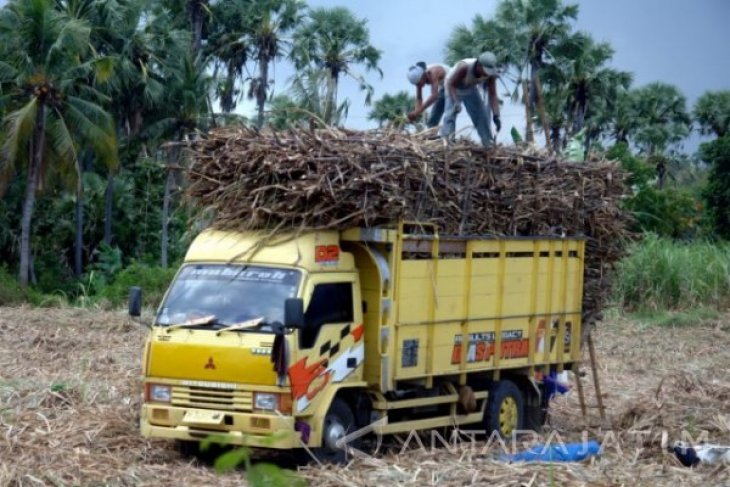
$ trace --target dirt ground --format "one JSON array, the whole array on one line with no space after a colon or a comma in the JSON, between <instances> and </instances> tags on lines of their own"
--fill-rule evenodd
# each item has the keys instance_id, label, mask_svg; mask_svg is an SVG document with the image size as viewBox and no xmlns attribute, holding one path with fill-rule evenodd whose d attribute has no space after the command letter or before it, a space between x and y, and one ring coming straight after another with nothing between
<instances>
[{"instance_id":1,"label":"dirt ground","mask_svg":"<svg viewBox=\"0 0 730 487\"><path fill-rule=\"evenodd\" d=\"M499 460L500 446L480 439L460 442L449 447L432 448L428 437L420 443L404 437L388 439L377 457L356 459L344 467L299 466L299 475L314 485L473 485L533 486L552 485L587 486L730 486L730 467L706 466L690 469L681 466L665 446L682 437L730 445L730 314L719 321L686 328L662 328L620 319L603 322L595 334L606 420L600 421L590 374L583 378L589 416L582 418L576 391L555 400L543 441L578 440L582 434L603 444L603 455L580 463L552 464L507 463ZM208 463L181 456L169 442L141 439L137 425L140 399L140 361L145 329L127 322L126 313L79 309L0 308L0 486L69 485L198 485L246 485L244 470L218 475Z\"/></svg>"}]
</instances>

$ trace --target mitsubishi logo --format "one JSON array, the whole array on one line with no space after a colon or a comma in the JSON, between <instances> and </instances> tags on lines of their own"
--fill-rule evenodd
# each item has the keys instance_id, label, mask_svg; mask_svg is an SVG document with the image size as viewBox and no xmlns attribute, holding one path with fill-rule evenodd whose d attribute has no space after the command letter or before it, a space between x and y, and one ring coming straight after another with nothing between
<instances>
[{"instance_id":1,"label":"mitsubishi logo","mask_svg":"<svg viewBox=\"0 0 730 487\"><path fill-rule=\"evenodd\" d=\"M212 355L208 360L204 367L206 369L210 369L215 370L216 368L215 364L213 360L213 359Z\"/></svg>"}]
</instances>

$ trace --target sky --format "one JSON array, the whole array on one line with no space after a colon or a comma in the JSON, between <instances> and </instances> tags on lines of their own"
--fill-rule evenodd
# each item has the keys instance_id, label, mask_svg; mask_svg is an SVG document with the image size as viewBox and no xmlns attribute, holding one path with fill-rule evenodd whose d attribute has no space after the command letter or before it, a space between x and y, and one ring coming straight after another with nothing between
<instances>
[{"instance_id":1,"label":"sky","mask_svg":"<svg viewBox=\"0 0 730 487\"><path fill-rule=\"evenodd\" d=\"M598 41L608 41L616 51L612 66L634 74L634 88L655 81L670 83L679 88L687 98L690 110L698 97L707 90L730 90L730 28L726 27L730 16L730 0L563 0L567 3L577 3L580 9L575 28L588 32ZM346 6L359 18L366 18L372 44L383 52L380 64L383 73L382 79L374 72L366 73L366 78L374 88L374 101L386 94L406 90L415 96L415 89L405 80L408 67L418 61L442 62L448 37L455 27L461 24L469 26L477 13L489 18L495 11L498 0L306 0L310 7ZM366 119L371 107L364 106L365 97L353 80L342 80L338 98L350 98L351 104L346 126L360 129L371 128L376 124ZM509 128L514 125L522 132L524 128L524 108L510 105L507 99L502 109L503 129L498 138L500 143L509 143ZM286 62L279 61L274 68L275 92L283 92L294 70ZM469 131L470 121L465 113L461 112L456 129ZM685 150L692 153L701 139L695 135L687 142ZM254 112L252 103L240 103L240 110L250 117ZM0 0L1 7L7 0ZM507 90L500 88L501 95Z\"/></svg>"},{"instance_id":2,"label":"sky","mask_svg":"<svg viewBox=\"0 0 730 487\"><path fill-rule=\"evenodd\" d=\"M661 81L675 85L686 95L690 110L698 97L707 90L730 90L730 29L726 26L730 17L730 0L578 0L580 10L575 28L589 32L598 41L607 41L616 49L612 67L634 73L634 88L655 81ZM374 72L366 73L366 78L375 89L374 99L403 90L415 95L415 90L405 78L408 67L418 61L442 62L447 38L456 26L462 24L469 26L476 14L491 17L498 2L494 0L307 0L310 7L346 6L359 18L367 19L372 44L382 51L380 66L384 74L382 79ZM356 128L370 128L376 124L366 118L372 108L364 106L364 96L354 81L342 80L338 98L350 97L351 105L346 125ZM510 106L507 99L502 111L503 129L497 141L510 143L509 130L513 124L522 132L524 126L523 107ZM283 62L278 62L275 73L277 90L282 90L293 71ZM459 114L459 128L468 127L470 122L466 113ZM692 151L698 142L696 137L687 144L686 149ZM507 90L500 88L500 95Z\"/></svg>"}]
</instances>

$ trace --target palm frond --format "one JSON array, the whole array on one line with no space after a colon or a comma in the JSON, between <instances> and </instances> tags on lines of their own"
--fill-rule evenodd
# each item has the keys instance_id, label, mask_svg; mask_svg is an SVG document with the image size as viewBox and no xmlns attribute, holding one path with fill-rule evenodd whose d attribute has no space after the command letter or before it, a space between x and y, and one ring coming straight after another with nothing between
<instances>
[{"instance_id":1,"label":"palm frond","mask_svg":"<svg viewBox=\"0 0 730 487\"><path fill-rule=\"evenodd\" d=\"M25 105L10 113L6 116L4 122L6 133L5 143L2 149L3 158L10 164L16 164L18 161L18 155L27 151L24 148L30 141L35 124L38 110L38 102L37 98L33 97Z\"/></svg>"}]
</instances>

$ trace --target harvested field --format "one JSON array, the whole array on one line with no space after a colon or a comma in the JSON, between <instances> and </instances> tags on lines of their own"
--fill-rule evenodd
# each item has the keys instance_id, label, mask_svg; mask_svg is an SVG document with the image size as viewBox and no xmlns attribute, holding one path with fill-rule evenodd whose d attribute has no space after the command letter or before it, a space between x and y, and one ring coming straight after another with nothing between
<instances>
[{"instance_id":1,"label":"harvested field","mask_svg":"<svg viewBox=\"0 0 730 487\"><path fill-rule=\"evenodd\" d=\"M693 470L683 467L661 447L663 433L670 442L679 438L683 429L695 439L705 430L710 442L730 444L730 315L720 321L689 328L658 328L621 320L604 323L596 334L607 420L601 425L595 408L591 408L587 422L581 418L575 393L555 401L549 430L565 439L577 440L585 428L589 437L605 443L602 457L581 463L543 465L507 464L493 459L499 448L486 448L483 440L450 449L443 447L432 451L429 439L423 439L423 450L413 440L405 453L395 437L384 442L384 452L372 460L356 459L344 468L326 467L301 467L299 473L313 485L412 485L581 486L730 486L730 468L702 466ZM140 399L140 360L145 329L127 323L125 313L77 309L0 308L0 485L24 486L47 485L245 485L244 472L217 475L209 465L182 456L168 442L143 440L138 434L137 415ZM590 407L596 401L586 376L586 393Z\"/></svg>"}]
</instances>

